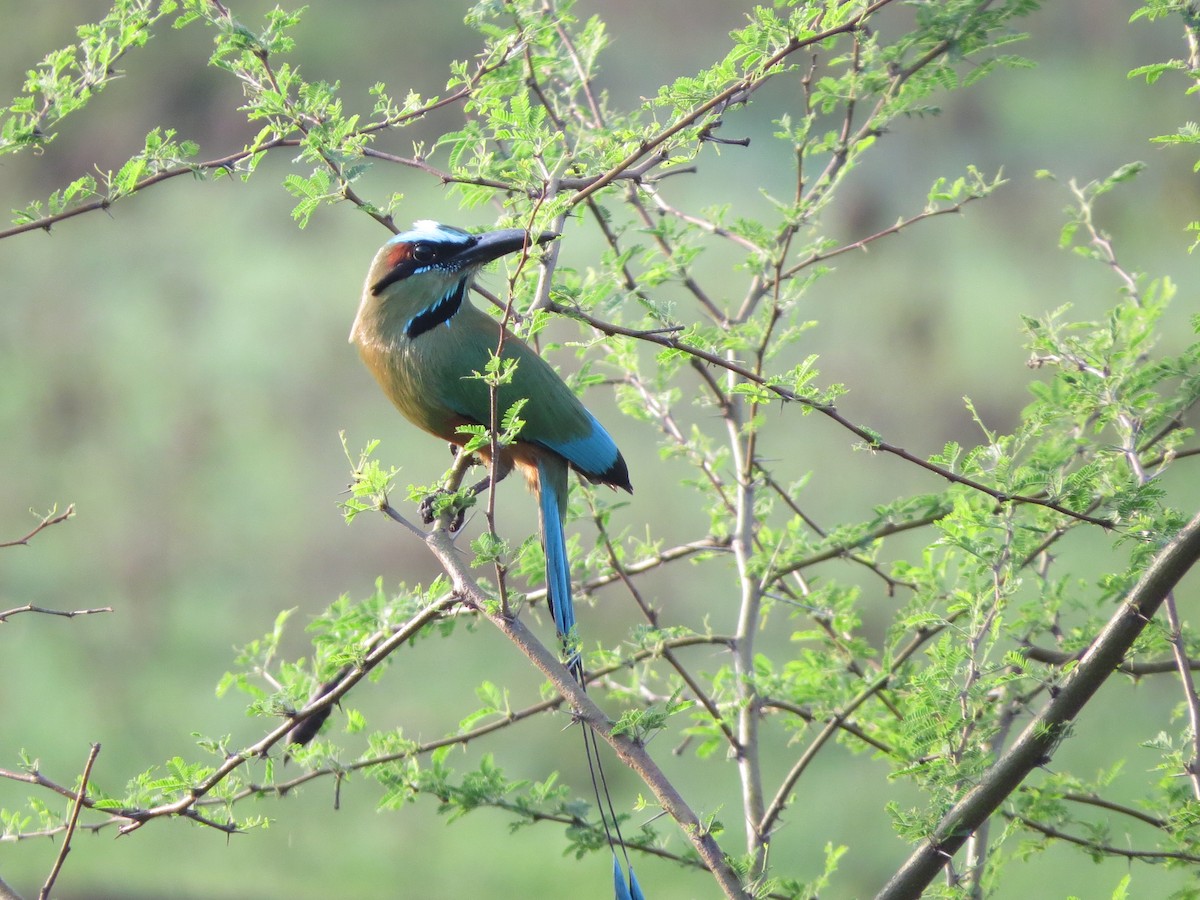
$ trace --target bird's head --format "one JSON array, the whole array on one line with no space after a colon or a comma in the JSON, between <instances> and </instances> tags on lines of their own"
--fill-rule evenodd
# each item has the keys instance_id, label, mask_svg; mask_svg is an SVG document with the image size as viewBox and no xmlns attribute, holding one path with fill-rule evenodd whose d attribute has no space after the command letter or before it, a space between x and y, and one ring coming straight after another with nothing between
<instances>
[{"instance_id":1,"label":"bird's head","mask_svg":"<svg viewBox=\"0 0 1200 900\"><path fill-rule=\"evenodd\" d=\"M367 275L356 331L366 311L373 308L392 324L401 327L410 338L435 325L448 322L461 305L472 278L480 267L502 256L553 240L558 235L547 232L535 237L520 229L506 229L476 234L428 220L421 220L388 241L376 254Z\"/></svg>"}]
</instances>

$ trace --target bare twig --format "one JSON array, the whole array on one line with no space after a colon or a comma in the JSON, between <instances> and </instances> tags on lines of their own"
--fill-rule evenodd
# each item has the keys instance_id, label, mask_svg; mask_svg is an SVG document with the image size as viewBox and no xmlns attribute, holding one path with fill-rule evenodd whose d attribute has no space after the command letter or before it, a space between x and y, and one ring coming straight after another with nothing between
<instances>
[{"instance_id":1,"label":"bare twig","mask_svg":"<svg viewBox=\"0 0 1200 900\"><path fill-rule=\"evenodd\" d=\"M844 731L884 754L893 757L896 753L894 748L865 732L860 726L846 719L845 714L828 716L824 721L828 723L833 723ZM809 723L817 722L818 718L810 709L788 701L770 697L764 697L761 704L764 709L776 709L790 713Z\"/></svg>"},{"instance_id":2,"label":"bare twig","mask_svg":"<svg viewBox=\"0 0 1200 900\"><path fill-rule=\"evenodd\" d=\"M59 513L54 509L47 513L35 527L21 538L0 543L0 549L17 546L27 546L31 539L47 528L64 522L74 516L74 504L70 504L64 512Z\"/></svg>"},{"instance_id":3,"label":"bare twig","mask_svg":"<svg viewBox=\"0 0 1200 900\"><path fill-rule=\"evenodd\" d=\"M1133 818L1146 824L1162 830L1169 830L1171 823L1167 820L1152 816L1140 810L1108 800L1092 794L1079 794L1071 792L1067 792L1062 795L1062 799L1072 802L1101 808Z\"/></svg>"},{"instance_id":4,"label":"bare twig","mask_svg":"<svg viewBox=\"0 0 1200 900\"><path fill-rule=\"evenodd\" d=\"M65 835L60 850L39 894L39 900L48 900L50 893L71 848L71 842L87 790L90 774L101 747L100 743L93 743L91 747L82 773L79 787L71 807Z\"/></svg>"},{"instance_id":5,"label":"bare twig","mask_svg":"<svg viewBox=\"0 0 1200 900\"><path fill-rule=\"evenodd\" d=\"M114 612L112 607L91 608L75 610L59 610L41 607L33 604L27 604L23 606L0 611L0 623L4 623L12 616L23 613L34 613L69 618L78 616Z\"/></svg>"}]
</instances>

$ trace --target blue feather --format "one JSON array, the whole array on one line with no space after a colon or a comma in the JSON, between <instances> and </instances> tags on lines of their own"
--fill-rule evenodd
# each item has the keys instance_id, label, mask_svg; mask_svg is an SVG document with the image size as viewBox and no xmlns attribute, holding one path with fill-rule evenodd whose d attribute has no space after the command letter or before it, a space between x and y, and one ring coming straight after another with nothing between
<instances>
[{"instance_id":1,"label":"blue feather","mask_svg":"<svg viewBox=\"0 0 1200 900\"><path fill-rule=\"evenodd\" d=\"M645 897L639 884L631 864L629 866L629 884L632 900L645 900Z\"/></svg>"},{"instance_id":2,"label":"blue feather","mask_svg":"<svg viewBox=\"0 0 1200 900\"><path fill-rule=\"evenodd\" d=\"M571 580L564 531L568 467L563 457L544 454L538 458L538 498L550 609L558 632L568 653L567 667L586 691L581 654L574 642L575 617L571 592ZM585 724L583 732L585 750L602 823L611 847L623 846L618 817L614 809L601 763L596 735ZM646 900L626 855L629 874L627 882L614 849L614 883L616 900ZM605 439L611 444L611 439L593 419L596 431L601 437L593 446L602 446Z\"/></svg>"},{"instance_id":3,"label":"blue feather","mask_svg":"<svg viewBox=\"0 0 1200 900\"><path fill-rule=\"evenodd\" d=\"M631 864L629 864L629 876L627 884L617 856L614 851L613 858L614 889L616 900L646 900L635 875Z\"/></svg>"},{"instance_id":4,"label":"blue feather","mask_svg":"<svg viewBox=\"0 0 1200 900\"><path fill-rule=\"evenodd\" d=\"M547 585L552 615L559 635L567 643L575 627L575 617L571 592L571 579L565 539L563 519L566 505L567 469L560 461L543 456L538 462L539 484L539 501L542 524L543 547L546 560ZM578 662L578 655L574 654L573 661Z\"/></svg>"},{"instance_id":5,"label":"blue feather","mask_svg":"<svg viewBox=\"0 0 1200 900\"><path fill-rule=\"evenodd\" d=\"M585 410L591 426L588 434L584 436L556 442L545 442L545 445L565 458L577 469L588 476L599 476L610 470L620 456L619 451L613 439L595 417L589 412Z\"/></svg>"},{"instance_id":6,"label":"blue feather","mask_svg":"<svg viewBox=\"0 0 1200 900\"><path fill-rule=\"evenodd\" d=\"M615 853L613 855L613 873L615 894L616 900L633 900L630 891L625 882L623 872Z\"/></svg>"}]
</instances>

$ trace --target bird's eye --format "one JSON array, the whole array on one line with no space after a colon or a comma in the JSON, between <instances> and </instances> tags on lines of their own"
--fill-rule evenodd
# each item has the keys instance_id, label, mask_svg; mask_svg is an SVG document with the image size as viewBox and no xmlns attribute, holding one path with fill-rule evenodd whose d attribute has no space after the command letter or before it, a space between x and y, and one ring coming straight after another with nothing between
<instances>
[{"instance_id":1,"label":"bird's eye","mask_svg":"<svg viewBox=\"0 0 1200 900\"><path fill-rule=\"evenodd\" d=\"M421 263L429 263L434 261L436 255L434 250L430 245L423 243L418 243L413 246L411 253L412 259Z\"/></svg>"}]
</instances>

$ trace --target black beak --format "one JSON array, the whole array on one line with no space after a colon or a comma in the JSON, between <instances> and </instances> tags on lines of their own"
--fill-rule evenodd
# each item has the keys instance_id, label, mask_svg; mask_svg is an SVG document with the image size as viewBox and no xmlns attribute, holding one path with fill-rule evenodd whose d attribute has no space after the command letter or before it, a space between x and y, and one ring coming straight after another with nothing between
<instances>
[{"instance_id":1,"label":"black beak","mask_svg":"<svg viewBox=\"0 0 1200 900\"><path fill-rule=\"evenodd\" d=\"M475 241L446 261L446 263L461 270L482 265L509 254L537 245L545 244L560 236L555 232L544 232L535 238L522 229L503 229L478 235Z\"/></svg>"}]
</instances>

